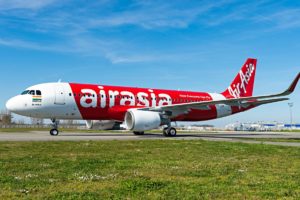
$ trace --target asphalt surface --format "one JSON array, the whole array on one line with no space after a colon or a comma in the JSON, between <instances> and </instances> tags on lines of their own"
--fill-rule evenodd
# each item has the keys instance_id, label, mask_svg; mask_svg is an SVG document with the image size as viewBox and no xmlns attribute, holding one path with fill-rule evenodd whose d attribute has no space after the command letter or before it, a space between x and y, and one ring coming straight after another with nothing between
<instances>
[{"instance_id":1,"label":"asphalt surface","mask_svg":"<svg viewBox=\"0 0 300 200\"><path fill-rule=\"evenodd\" d=\"M33 132L9 132L11 133L0 132L0 142L3 141L76 141L99 140L151 140L155 139L174 140L197 140L199 139L213 141L239 142L248 143L267 144L285 146L291 146L300 147L300 140L300 133L287 133L265 132L220 132L210 133L202 132L180 133L175 137L165 137L159 133L149 133L142 136L137 136L127 132L113 133L108 132L106 133L88 133L80 132L76 133L64 132L61 133L57 136L50 136L48 132L44 131L35 131ZM281 142L271 141L276 138L288 140L289 139L293 139L294 141L288 142ZM257 141L254 139L263 139L267 141ZM299 142L294 142L295 140L299 140ZM266 140L270 139L270 141Z\"/></svg>"}]
</instances>

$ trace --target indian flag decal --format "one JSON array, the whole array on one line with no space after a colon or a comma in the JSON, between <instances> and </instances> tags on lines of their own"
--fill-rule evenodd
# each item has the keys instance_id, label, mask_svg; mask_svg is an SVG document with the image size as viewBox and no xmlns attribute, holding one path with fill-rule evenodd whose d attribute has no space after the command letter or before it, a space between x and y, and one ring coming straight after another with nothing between
<instances>
[{"instance_id":1,"label":"indian flag decal","mask_svg":"<svg viewBox=\"0 0 300 200\"><path fill-rule=\"evenodd\" d=\"M40 95L34 95L32 98L32 102L41 102L42 100L42 96Z\"/></svg>"}]
</instances>

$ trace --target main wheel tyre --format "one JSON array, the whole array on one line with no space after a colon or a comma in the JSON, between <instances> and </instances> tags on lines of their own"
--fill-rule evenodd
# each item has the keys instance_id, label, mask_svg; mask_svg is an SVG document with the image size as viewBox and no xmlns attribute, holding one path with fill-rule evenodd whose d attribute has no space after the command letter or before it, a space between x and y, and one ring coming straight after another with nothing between
<instances>
[{"instance_id":1,"label":"main wheel tyre","mask_svg":"<svg viewBox=\"0 0 300 200\"><path fill-rule=\"evenodd\" d=\"M51 129L50 131L50 135L55 136L57 136L59 133L60 132L56 129Z\"/></svg>"},{"instance_id":2,"label":"main wheel tyre","mask_svg":"<svg viewBox=\"0 0 300 200\"><path fill-rule=\"evenodd\" d=\"M134 131L134 133L133 131L134 135L144 135L144 132L142 131Z\"/></svg>"},{"instance_id":3,"label":"main wheel tyre","mask_svg":"<svg viewBox=\"0 0 300 200\"><path fill-rule=\"evenodd\" d=\"M164 128L163 129L163 134L166 138L168 135L168 128L166 127Z\"/></svg>"},{"instance_id":4,"label":"main wheel tyre","mask_svg":"<svg viewBox=\"0 0 300 200\"><path fill-rule=\"evenodd\" d=\"M171 127L168 131L168 136L173 137L175 137L177 133L176 129L172 127L172 129Z\"/></svg>"}]
</instances>

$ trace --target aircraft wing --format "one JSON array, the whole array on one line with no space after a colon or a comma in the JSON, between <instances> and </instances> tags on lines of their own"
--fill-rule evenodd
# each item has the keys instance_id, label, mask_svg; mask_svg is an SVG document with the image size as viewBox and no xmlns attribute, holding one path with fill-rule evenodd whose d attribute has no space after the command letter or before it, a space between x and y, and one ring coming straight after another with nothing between
<instances>
[{"instance_id":1,"label":"aircraft wing","mask_svg":"<svg viewBox=\"0 0 300 200\"><path fill-rule=\"evenodd\" d=\"M288 89L281 93L276 94L259 96L247 97L236 98L220 100L207 101L195 102L178 104L162 106L153 107L141 108L138 110L159 111L157 112L168 111L172 111L170 112L176 111L180 111L184 112L191 109L201 109L205 110L210 109L209 106L212 105L223 104L231 106L247 107L251 105L255 105L256 106L264 104L276 102L281 101L288 100L288 98L275 98L277 97L286 96L292 93L294 90L297 84L300 77L300 73L298 73L298 74L291 84L288 88Z\"/></svg>"}]
</instances>

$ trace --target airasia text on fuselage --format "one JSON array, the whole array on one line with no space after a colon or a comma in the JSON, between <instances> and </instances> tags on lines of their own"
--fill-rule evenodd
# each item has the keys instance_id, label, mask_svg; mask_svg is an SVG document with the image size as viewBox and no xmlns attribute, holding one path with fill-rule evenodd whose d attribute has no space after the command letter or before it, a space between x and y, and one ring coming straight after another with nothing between
<instances>
[{"instance_id":1,"label":"airasia text on fuselage","mask_svg":"<svg viewBox=\"0 0 300 200\"><path fill-rule=\"evenodd\" d=\"M98 92L93 89L81 89L81 93L83 94L80 99L80 105L85 108L94 108L98 107L103 108L112 107L116 105L125 106L130 106L151 107L169 105L173 104L172 103L170 95L164 93L160 93L156 94L151 88L147 91L134 93L130 91L122 90L118 90L106 89L102 86L98 86L99 90Z\"/></svg>"}]
</instances>

